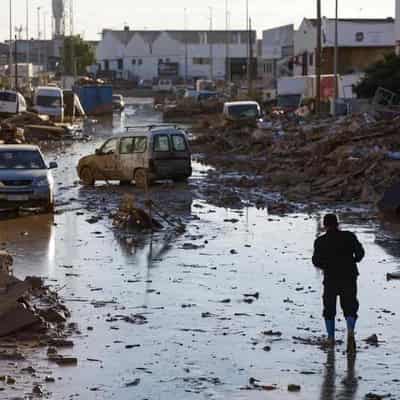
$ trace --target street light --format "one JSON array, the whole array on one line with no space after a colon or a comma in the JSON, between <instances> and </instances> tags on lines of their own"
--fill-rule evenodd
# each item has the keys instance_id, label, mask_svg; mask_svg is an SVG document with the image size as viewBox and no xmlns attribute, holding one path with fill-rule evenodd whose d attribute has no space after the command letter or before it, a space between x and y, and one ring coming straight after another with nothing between
<instances>
[{"instance_id":1,"label":"street light","mask_svg":"<svg viewBox=\"0 0 400 400\"><path fill-rule=\"evenodd\" d=\"M10 88L11 86L11 79L12 61L12 35L13 31L12 24L12 0L10 0L9 3L9 28L10 32L9 45L9 70L10 84Z\"/></svg>"}]
</instances>

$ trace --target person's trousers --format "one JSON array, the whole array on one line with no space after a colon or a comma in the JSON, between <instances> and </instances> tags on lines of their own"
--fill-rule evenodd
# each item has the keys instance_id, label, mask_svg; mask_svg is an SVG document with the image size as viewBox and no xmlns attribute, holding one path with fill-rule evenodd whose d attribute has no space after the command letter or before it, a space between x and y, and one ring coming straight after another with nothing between
<instances>
[{"instance_id":1,"label":"person's trousers","mask_svg":"<svg viewBox=\"0 0 400 400\"><path fill-rule=\"evenodd\" d=\"M337 312L337 297L340 297L340 302L345 318L353 318L357 319L358 316L359 304L357 297L357 278L345 282L341 281L325 280L324 285L323 303L324 307L323 315L326 320L334 320Z\"/></svg>"}]
</instances>

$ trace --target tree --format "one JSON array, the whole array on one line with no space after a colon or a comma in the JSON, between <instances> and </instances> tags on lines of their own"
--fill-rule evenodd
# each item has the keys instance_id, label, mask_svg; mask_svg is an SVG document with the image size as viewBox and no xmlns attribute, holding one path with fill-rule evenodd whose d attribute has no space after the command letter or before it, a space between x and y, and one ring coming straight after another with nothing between
<instances>
[{"instance_id":1,"label":"tree","mask_svg":"<svg viewBox=\"0 0 400 400\"><path fill-rule=\"evenodd\" d=\"M400 56L393 54L386 55L384 59L375 63L368 68L364 77L359 84L355 87L355 91L360 98L372 98L379 87L382 87L400 95Z\"/></svg>"},{"instance_id":2,"label":"tree","mask_svg":"<svg viewBox=\"0 0 400 400\"><path fill-rule=\"evenodd\" d=\"M95 63L95 55L94 50L91 45L83 40L79 35L74 36L69 36L64 39L64 44L62 53L62 57L63 73L66 75L72 75L76 74L81 75L86 73L86 68L91 65Z\"/></svg>"}]
</instances>

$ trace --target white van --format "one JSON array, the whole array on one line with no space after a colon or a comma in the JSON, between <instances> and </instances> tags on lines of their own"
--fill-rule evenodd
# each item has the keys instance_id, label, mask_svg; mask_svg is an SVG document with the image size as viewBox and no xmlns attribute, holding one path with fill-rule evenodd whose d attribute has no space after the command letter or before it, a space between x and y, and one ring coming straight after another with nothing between
<instances>
[{"instance_id":1,"label":"white van","mask_svg":"<svg viewBox=\"0 0 400 400\"><path fill-rule=\"evenodd\" d=\"M4 90L0 90L0 116L8 116L18 114L27 111L27 107L25 99L20 93L13 91Z\"/></svg>"},{"instance_id":2,"label":"white van","mask_svg":"<svg viewBox=\"0 0 400 400\"><path fill-rule=\"evenodd\" d=\"M38 87L35 91L34 98L33 102L35 110L40 114L48 115L52 120L59 122L63 122L64 118L64 114L65 108L63 98L63 90L57 87L52 87Z\"/></svg>"}]
</instances>

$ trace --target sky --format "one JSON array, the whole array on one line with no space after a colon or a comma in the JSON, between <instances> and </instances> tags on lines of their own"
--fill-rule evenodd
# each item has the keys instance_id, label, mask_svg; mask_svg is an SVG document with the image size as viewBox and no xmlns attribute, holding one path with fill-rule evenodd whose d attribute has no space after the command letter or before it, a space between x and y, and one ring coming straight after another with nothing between
<instances>
[{"instance_id":1,"label":"sky","mask_svg":"<svg viewBox=\"0 0 400 400\"><path fill-rule=\"evenodd\" d=\"M132 29L161 29L180 30L185 28L185 7L187 16L187 29L208 29L210 25L210 6L212 10L213 29L225 29L225 0L73 0L74 14L74 32L83 35L85 39L94 40L101 38L99 34L104 28L113 29L122 29L124 25L128 25ZM297 27L304 17L316 17L316 0L248 0L253 26L260 36L261 30L292 23ZM29 14L31 22L30 37L37 37L37 7L41 7L41 29L43 38L43 20L45 20L47 38L51 34L51 0L0 0L0 41L8 40L9 34L9 2L12 1L13 13L13 28L22 25L24 29L22 34L25 39L26 2L28 2L30 10ZM379 18L394 17L395 0L339 0L340 18ZM246 21L246 0L227 0L229 7L229 26L233 29L245 29ZM322 14L328 17L334 17L334 0L322 0L323 7Z\"/></svg>"}]
</instances>

